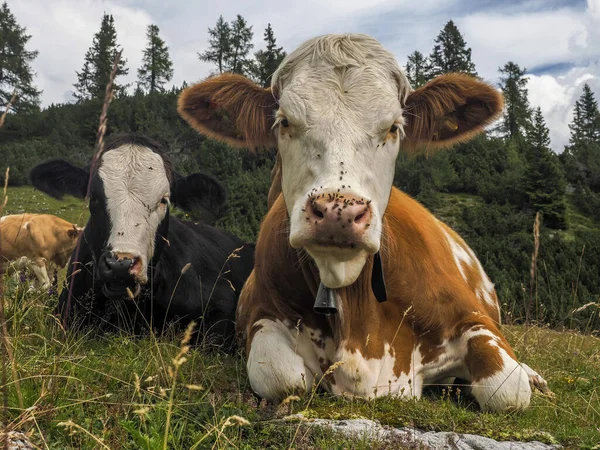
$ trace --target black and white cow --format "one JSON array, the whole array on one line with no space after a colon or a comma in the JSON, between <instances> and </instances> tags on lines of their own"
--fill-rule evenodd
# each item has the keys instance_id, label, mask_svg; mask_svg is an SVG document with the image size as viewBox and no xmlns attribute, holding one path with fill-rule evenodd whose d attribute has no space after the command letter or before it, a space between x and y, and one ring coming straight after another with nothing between
<instances>
[{"instance_id":1,"label":"black and white cow","mask_svg":"<svg viewBox=\"0 0 600 450\"><path fill-rule=\"evenodd\" d=\"M91 215L79 245L74 251L67 275L67 282L60 296L58 311L70 325L84 323L130 329L132 323L161 329L170 321L186 322L197 320L202 326L203 335L217 336L219 341L231 339L238 295L253 267L254 245L245 243L231 234L207 225L180 220L168 214L171 203L186 211L198 205L214 209L225 201L224 188L212 177L198 172L183 178L174 171L169 159L156 142L140 136L119 136L109 141L94 170L79 168L62 159L45 162L32 169L29 177L36 188L55 198L68 194L84 199L89 188L89 208Z\"/></svg>"}]
</instances>

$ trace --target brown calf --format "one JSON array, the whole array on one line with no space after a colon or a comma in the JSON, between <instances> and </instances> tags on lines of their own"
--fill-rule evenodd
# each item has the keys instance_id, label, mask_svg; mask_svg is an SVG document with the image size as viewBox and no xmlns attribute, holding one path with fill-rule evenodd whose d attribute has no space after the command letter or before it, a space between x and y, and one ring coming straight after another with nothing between
<instances>
[{"instance_id":1,"label":"brown calf","mask_svg":"<svg viewBox=\"0 0 600 450\"><path fill-rule=\"evenodd\" d=\"M69 259L83 228L50 214L19 214L0 217L0 264L5 265L11 261L21 260L24 256L28 261L27 266L34 272L42 288L47 288L51 285L47 271L47 266L51 265L56 269L64 267Z\"/></svg>"}]
</instances>

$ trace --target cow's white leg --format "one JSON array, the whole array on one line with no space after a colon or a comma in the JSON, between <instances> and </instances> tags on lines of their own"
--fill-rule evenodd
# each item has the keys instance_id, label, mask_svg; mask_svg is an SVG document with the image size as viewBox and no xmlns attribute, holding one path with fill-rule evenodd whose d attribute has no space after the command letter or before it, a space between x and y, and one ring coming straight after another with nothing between
<instances>
[{"instance_id":1,"label":"cow's white leg","mask_svg":"<svg viewBox=\"0 0 600 450\"><path fill-rule=\"evenodd\" d=\"M42 289L48 289L51 285L47 272L46 267L46 262L45 258L37 257L30 261L29 265L31 269L35 274L37 278L40 283Z\"/></svg>"},{"instance_id":2,"label":"cow's white leg","mask_svg":"<svg viewBox=\"0 0 600 450\"><path fill-rule=\"evenodd\" d=\"M257 330L252 338L247 363L247 369L250 383L252 388L259 396L268 400L279 400L293 393L306 391L311 388L314 378L314 372L308 368L303 357L298 354L298 332L294 329L287 326L279 320L261 319L252 326Z\"/></svg>"},{"instance_id":3,"label":"cow's white leg","mask_svg":"<svg viewBox=\"0 0 600 450\"><path fill-rule=\"evenodd\" d=\"M485 328L480 328L474 331L469 329L460 339L465 353L465 364L471 378L472 394L484 411L502 411L526 408L530 404L531 390L528 371L508 353L509 346L502 337Z\"/></svg>"}]
</instances>

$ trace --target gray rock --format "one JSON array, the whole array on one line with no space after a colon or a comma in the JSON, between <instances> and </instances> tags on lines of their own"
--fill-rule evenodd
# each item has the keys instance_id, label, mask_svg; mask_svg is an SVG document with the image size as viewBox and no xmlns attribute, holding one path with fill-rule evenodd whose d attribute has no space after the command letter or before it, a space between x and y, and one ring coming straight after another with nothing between
<instances>
[{"instance_id":1,"label":"gray rock","mask_svg":"<svg viewBox=\"0 0 600 450\"><path fill-rule=\"evenodd\" d=\"M8 450L38 450L38 447L33 444L29 439L27 435L20 432L10 431L7 433L0 433L0 448L4 448L5 441L8 441Z\"/></svg>"},{"instance_id":2,"label":"gray rock","mask_svg":"<svg viewBox=\"0 0 600 450\"><path fill-rule=\"evenodd\" d=\"M376 422L366 419L337 420L316 419L308 421L299 415L287 418L303 421L310 426L317 426L353 437L371 440L384 441L391 441L405 443L411 448L420 448L462 450L553 450L562 448L561 446L544 444L538 441L525 442L505 441L498 441L478 435L456 433L452 432L424 432L416 429L405 427L401 428L385 427Z\"/></svg>"}]
</instances>

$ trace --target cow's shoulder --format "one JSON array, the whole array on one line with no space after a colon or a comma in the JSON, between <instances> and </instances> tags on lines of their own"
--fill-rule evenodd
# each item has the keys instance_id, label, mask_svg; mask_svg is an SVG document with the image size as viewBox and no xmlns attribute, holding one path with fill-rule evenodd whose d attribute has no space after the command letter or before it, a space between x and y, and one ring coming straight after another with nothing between
<instances>
[{"instance_id":1,"label":"cow's shoulder","mask_svg":"<svg viewBox=\"0 0 600 450\"><path fill-rule=\"evenodd\" d=\"M437 319L433 321L443 328L451 328L451 324L460 321L465 315L477 311L499 322L499 309L494 287L473 251L457 233L437 218L421 204L406 194L393 187L386 214L384 229L384 256L392 266L390 275L391 291L401 292L404 301L414 306L415 310L423 312L423 320L428 313L435 319L434 311L438 314Z\"/></svg>"}]
</instances>

